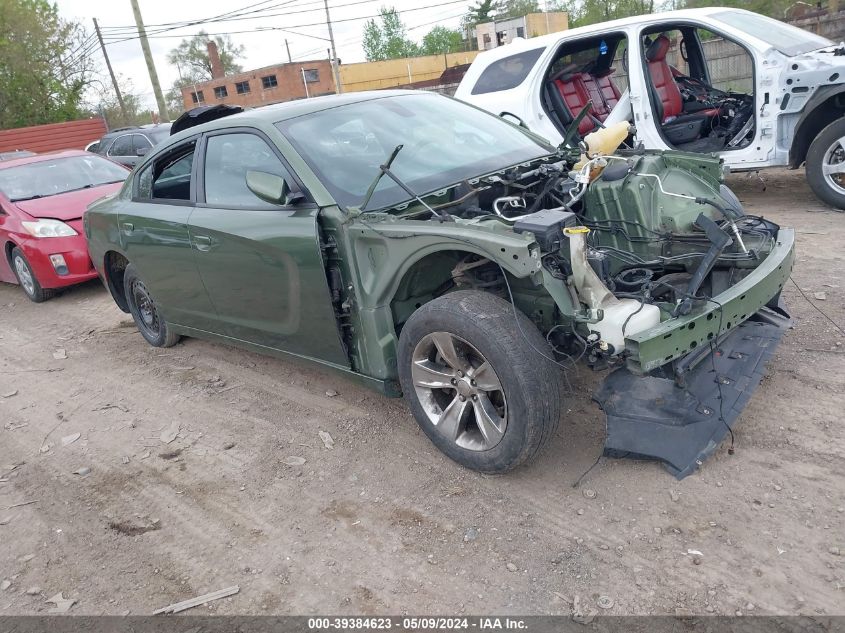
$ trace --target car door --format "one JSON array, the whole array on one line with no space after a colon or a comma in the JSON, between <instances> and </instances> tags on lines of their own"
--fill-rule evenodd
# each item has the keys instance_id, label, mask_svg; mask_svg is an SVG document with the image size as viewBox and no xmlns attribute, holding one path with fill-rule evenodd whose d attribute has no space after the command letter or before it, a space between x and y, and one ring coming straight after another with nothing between
<instances>
[{"instance_id":1,"label":"car door","mask_svg":"<svg viewBox=\"0 0 845 633\"><path fill-rule=\"evenodd\" d=\"M194 208L196 184L194 159L198 136L194 137L158 155L144 166L133 176L133 192L131 202L120 205L118 213L118 226L120 243L127 258L137 269L140 277L160 307L167 321L174 324L212 332L216 331L216 315L201 280L191 250L188 227L188 220Z\"/></svg>"},{"instance_id":2,"label":"car door","mask_svg":"<svg viewBox=\"0 0 845 633\"><path fill-rule=\"evenodd\" d=\"M132 134L124 134L114 139L107 152L107 156L111 159L115 161L130 167L134 167L138 161L138 157L134 154L133 145Z\"/></svg>"},{"instance_id":3,"label":"car door","mask_svg":"<svg viewBox=\"0 0 845 633\"><path fill-rule=\"evenodd\" d=\"M263 133L251 128L232 128L205 135L200 152L199 200L188 224L195 260L212 302L227 333L233 338L347 367L350 363L341 341L329 291L317 233L318 207L305 199L292 206L275 205L261 200L246 187L246 172L257 171L274 174L299 187L282 156Z\"/></svg>"}]
</instances>

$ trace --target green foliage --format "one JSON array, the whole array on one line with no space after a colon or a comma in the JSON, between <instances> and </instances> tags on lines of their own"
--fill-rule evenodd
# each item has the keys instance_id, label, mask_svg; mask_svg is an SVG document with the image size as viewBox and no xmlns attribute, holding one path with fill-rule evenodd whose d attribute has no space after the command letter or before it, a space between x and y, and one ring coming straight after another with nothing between
<instances>
[{"instance_id":1,"label":"green foliage","mask_svg":"<svg viewBox=\"0 0 845 633\"><path fill-rule=\"evenodd\" d=\"M570 28L578 27L631 16L644 15L671 8L662 2L653 0L557 0L551 5L550 10L565 11L569 14L569 24Z\"/></svg>"},{"instance_id":2,"label":"green foliage","mask_svg":"<svg viewBox=\"0 0 845 633\"><path fill-rule=\"evenodd\" d=\"M380 7L378 21L372 18L366 22L364 29L363 47L367 61L378 61L415 56L419 54L419 46L407 36L407 30L395 8Z\"/></svg>"},{"instance_id":3,"label":"green foliage","mask_svg":"<svg viewBox=\"0 0 845 633\"><path fill-rule=\"evenodd\" d=\"M777 19L783 19L787 9L796 4L795 0L723 0L718 6L744 9ZM673 8L693 8L713 6L713 3L703 0L677 0L682 3Z\"/></svg>"},{"instance_id":4,"label":"green foliage","mask_svg":"<svg viewBox=\"0 0 845 633\"><path fill-rule=\"evenodd\" d=\"M420 54L425 55L434 55L461 51L464 47L463 37L460 31L448 28L438 25L431 29L423 38L420 48Z\"/></svg>"},{"instance_id":5,"label":"green foliage","mask_svg":"<svg viewBox=\"0 0 845 633\"><path fill-rule=\"evenodd\" d=\"M179 45L170 51L167 56L167 61L179 70L180 78L174 82L165 94L165 99L170 118L174 119L185 110L182 97L181 88L197 83L204 82L212 78L211 62L208 55L207 44L210 39L216 42L223 70L226 75L242 72L242 67L237 62L244 54L244 46L235 44L229 36L209 36L206 31L202 30L196 35L191 38L182 40Z\"/></svg>"},{"instance_id":6,"label":"green foliage","mask_svg":"<svg viewBox=\"0 0 845 633\"><path fill-rule=\"evenodd\" d=\"M91 57L89 36L79 24L61 19L55 6L43 0L0 0L0 128L10 128L71 120L82 116L82 104L83 94L92 79L94 64Z\"/></svg>"},{"instance_id":7,"label":"green foliage","mask_svg":"<svg viewBox=\"0 0 845 633\"><path fill-rule=\"evenodd\" d=\"M471 6L468 12L462 19L462 26L466 29L482 23L488 22L494 19L494 15L496 10L496 4L495 0L478 0L477 4Z\"/></svg>"},{"instance_id":8,"label":"green foliage","mask_svg":"<svg viewBox=\"0 0 845 633\"><path fill-rule=\"evenodd\" d=\"M496 20L503 20L521 17L533 13L538 13L542 11L538 0L501 0L496 5Z\"/></svg>"},{"instance_id":9,"label":"green foliage","mask_svg":"<svg viewBox=\"0 0 845 633\"><path fill-rule=\"evenodd\" d=\"M211 37L202 29L196 36L181 41L179 45L168 53L167 59L170 64L178 66L182 79L190 83L205 81L212 78L212 71L207 49L207 43L211 40L216 42L221 63L225 74L231 74L242 72L242 68L236 61L243 56L244 47L236 45L229 36L217 36Z\"/></svg>"},{"instance_id":10,"label":"green foliage","mask_svg":"<svg viewBox=\"0 0 845 633\"><path fill-rule=\"evenodd\" d=\"M569 12L569 28L587 25L620 18L643 15L669 10L714 6L713 0L555 0L550 3L549 10ZM717 6L742 8L778 19L783 19L785 10L794 4L794 0L725 0Z\"/></svg>"},{"instance_id":11,"label":"green foliage","mask_svg":"<svg viewBox=\"0 0 845 633\"><path fill-rule=\"evenodd\" d=\"M143 107L140 97L135 93L135 89L131 81L118 76L118 81L126 112L125 117L121 110L115 93L110 82L102 84L103 88L97 95L96 105L90 107L90 114L97 116L102 116L110 129L123 126L148 124L153 122L151 112Z\"/></svg>"}]
</instances>

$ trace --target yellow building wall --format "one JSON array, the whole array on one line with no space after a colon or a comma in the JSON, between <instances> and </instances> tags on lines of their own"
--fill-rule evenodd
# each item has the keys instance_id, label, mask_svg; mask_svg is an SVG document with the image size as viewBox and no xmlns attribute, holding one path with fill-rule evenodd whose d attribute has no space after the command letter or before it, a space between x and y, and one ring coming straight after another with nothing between
<instances>
[{"instance_id":1,"label":"yellow building wall","mask_svg":"<svg viewBox=\"0 0 845 633\"><path fill-rule=\"evenodd\" d=\"M449 67L471 63L480 51L468 51L450 54L417 57L351 64L341 64L340 69L340 77L344 92L349 92L389 88L424 80L437 79Z\"/></svg>"},{"instance_id":2,"label":"yellow building wall","mask_svg":"<svg viewBox=\"0 0 845 633\"><path fill-rule=\"evenodd\" d=\"M565 12L551 12L547 13L539 13L529 14L525 16L526 24L526 37L529 38L548 34L566 30L568 29L568 14Z\"/></svg>"}]
</instances>

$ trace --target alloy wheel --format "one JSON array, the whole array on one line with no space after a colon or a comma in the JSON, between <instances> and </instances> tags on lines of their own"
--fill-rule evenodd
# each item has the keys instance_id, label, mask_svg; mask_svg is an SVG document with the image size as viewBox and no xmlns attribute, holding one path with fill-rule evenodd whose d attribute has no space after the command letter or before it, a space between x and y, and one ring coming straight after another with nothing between
<instances>
[{"instance_id":1,"label":"alloy wheel","mask_svg":"<svg viewBox=\"0 0 845 633\"><path fill-rule=\"evenodd\" d=\"M22 286L26 293L30 296L34 296L35 292L35 284L33 276L26 262L21 255L17 255L14 259L15 270Z\"/></svg>"},{"instance_id":2,"label":"alloy wheel","mask_svg":"<svg viewBox=\"0 0 845 633\"><path fill-rule=\"evenodd\" d=\"M832 143L825 153L822 162L822 170L826 184L832 189L841 194L845 195L845 137L838 139Z\"/></svg>"},{"instance_id":3,"label":"alloy wheel","mask_svg":"<svg viewBox=\"0 0 845 633\"><path fill-rule=\"evenodd\" d=\"M472 345L458 336L445 332L433 332L423 337L415 346L412 357L411 376L416 395L427 417L436 430L450 441L467 450L482 451L491 449L501 442L507 427L507 405L501 381L487 359Z\"/></svg>"}]
</instances>

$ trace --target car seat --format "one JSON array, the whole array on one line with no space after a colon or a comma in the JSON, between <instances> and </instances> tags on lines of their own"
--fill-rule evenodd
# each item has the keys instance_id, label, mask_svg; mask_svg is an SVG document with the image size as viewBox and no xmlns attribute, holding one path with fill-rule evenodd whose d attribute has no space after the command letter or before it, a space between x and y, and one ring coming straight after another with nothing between
<instances>
[{"instance_id":1,"label":"car seat","mask_svg":"<svg viewBox=\"0 0 845 633\"><path fill-rule=\"evenodd\" d=\"M667 36L661 34L649 45L645 53L653 103L664 134L669 142L675 145L691 142L701 137L704 125L713 115L712 111L684 114L684 102L674 74L666 59L671 43Z\"/></svg>"}]
</instances>

